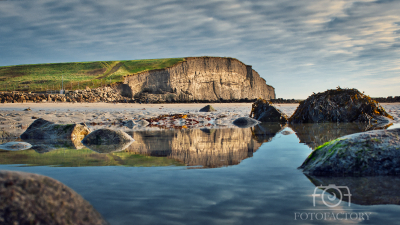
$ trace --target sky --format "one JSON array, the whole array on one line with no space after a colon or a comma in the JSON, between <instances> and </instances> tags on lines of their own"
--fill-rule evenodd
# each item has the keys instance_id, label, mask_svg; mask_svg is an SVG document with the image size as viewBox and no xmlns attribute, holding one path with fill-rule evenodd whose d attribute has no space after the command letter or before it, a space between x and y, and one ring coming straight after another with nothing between
<instances>
[{"instance_id":1,"label":"sky","mask_svg":"<svg viewBox=\"0 0 400 225\"><path fill-rule=\"evenodd\" d=\"M277 98L294 99L305 99L314 92L320 92L338 87L345 88L356 88L373 97L400 96L400 0L273 0L252 0L248 1L230 0L84 0L28 0L10 1L0 0L0 66L42 63L73 62L107 60L126 60L199 56L210 56L233 57L253 67L275 90Z\"/></svg>"}]
</instances>

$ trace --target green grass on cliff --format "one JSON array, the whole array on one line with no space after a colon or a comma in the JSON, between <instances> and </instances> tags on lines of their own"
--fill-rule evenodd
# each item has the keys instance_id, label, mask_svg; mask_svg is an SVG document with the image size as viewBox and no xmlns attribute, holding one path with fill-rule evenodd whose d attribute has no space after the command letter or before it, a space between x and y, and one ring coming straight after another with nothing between
<instances>
[{"instance_id":1,"label":"green grass on cliff","mask_svg":"<svg viewBox=\"0 0 400 225\"><path fill-rule=\"evenodd\" d=\"M151 59L137 60L115 61L82 62L68 63L40 64L26 65L8 66L0 67L0 91L28 91L35 92L53 90L60 90L62 83L62 76L64 80L64 89L69 90L83 89L87 86L94 88L111 84L123 81L123 77L145 71L165 68L170 67L180 62L184 61L184 58L169 58L165 59Z\"/></svg>"}]
</instances>

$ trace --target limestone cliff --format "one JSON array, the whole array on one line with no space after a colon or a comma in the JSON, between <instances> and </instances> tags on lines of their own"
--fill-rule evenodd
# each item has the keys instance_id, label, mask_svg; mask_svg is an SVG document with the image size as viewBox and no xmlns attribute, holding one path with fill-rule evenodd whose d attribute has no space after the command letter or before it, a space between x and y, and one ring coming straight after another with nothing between
<instances>
[{"instance_id":1,"label":"limestone cliff","mask_svg":"<svg viewBox=\"0 0 400 225\"><path fill-rule=\"evenodd\" d=\"M152 100L169 101L185 101L200 100L207 101L230 100L253 99L259 98L270 99L275 99L275 92L273 87L266 84L266 82L252 67L232 58L210 57L190 57L170 68L148 71L126 77L122 85L120 85L122 95L130 97L141 98L151 98Z\"/></svg>"}]
</instances>

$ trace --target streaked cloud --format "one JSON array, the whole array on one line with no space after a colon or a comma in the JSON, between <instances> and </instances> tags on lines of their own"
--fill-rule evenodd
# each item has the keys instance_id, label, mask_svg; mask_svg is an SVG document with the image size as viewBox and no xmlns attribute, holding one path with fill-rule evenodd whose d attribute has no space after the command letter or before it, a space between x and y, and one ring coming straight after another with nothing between
<instances>
[{"instance_id":1,"label":"streaked cloud","mask_svg":"<svg viewBox=\"0 0 400 225\"><path fill-rule=\"evenodd\" d=\"M272 1L206 0L202 1L146 0L130 1L126 0L72 1L61 1L40 0L36 1L0 1L0 27L1 65L53 62L133 59L196 56L206 55L235 57L247 64L251 64L276 90L278 97L289 98L305 98L313 92L322 91L339 86L360 88L372 96L400 95L393 90L399 89L399 84L392 82L398 75L400 52L400 1L380 1L310 0L296 1L288 0Z\"/></svg>"}]
</instances>

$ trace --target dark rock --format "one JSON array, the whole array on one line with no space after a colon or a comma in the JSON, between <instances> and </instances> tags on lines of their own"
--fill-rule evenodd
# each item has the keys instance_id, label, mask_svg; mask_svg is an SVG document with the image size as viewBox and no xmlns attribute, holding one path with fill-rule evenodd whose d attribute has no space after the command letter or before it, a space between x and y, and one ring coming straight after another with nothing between
<instances>
[{"instance_id":1,"label":"dark rock","mask_svg":"<svg viewBox=\"0 0 400 225\"><path fill-rule=\"evenodd\" d=\"M250 129L252 129L252 138L258 142L259 143L263 143L271 141L276 135L278 133L283 130L286 126L286 124L276 123L260 123Z\"/></svg>"},{"instance_id":2,"label":"dark rock","mask_svg":"<svg viewBox=\"0 0 400 225\"><path fill-rule=\"evenodd\" d=\"M98 129L85 137L82 141L84 145L94 151L101 153L105 153L112 152L121 151L127 148L134 140L133 138L126 133L122 131L116 131L108 129Z\"/></svg>"},{"instance_id":3,"label":"dark rock","mask_svg":"<svg viewBox=\"0 0 400 225\"><path fill-rule=\"evenodd\" d=\"M233 121L233 124L241 128L245 128L252 127L259 123L260 122L256 120L248 117L241 117Z\"/></svg>"},{"instance_id":4,"label":"dark rock","mask_svg":"<svg viewBox=\"0 0 400 225\"><path fill-rule=\"evenodd\" d=\"M262 122L275 122L286 123L287 121L287 116L279 110L274 107L274 106L267 101L263 99L258 99L252 106L252 110L250 114L250 117Z\"/></svg>"},{"instance_id":5,"label":"dark rock","mask_svg":"<svg viewBox=\"0 0 400 225\"><path fill-rule=\"evenodd\" d=\"M73 140L77 139L82 140L84 136L90 133L90 129L83 123L79 124L56 124L52 122L39 118L33 122L21 136L21 139L68 139Z\"/></svg>"},{"instance_id":6,"label":"dark rock","mask_svg":"<svg viewBox=\"0 0 400 225\"><path fill-rule=\"evenodd\" d=\"M204 107L199 110L199 112L212 112L217 111L210 105L208 105Z\"/></svg>"},{"instance_id":7,"label":"dark rock","mask_svg":"<svg viewBox=\"0 0 400 225\"><path fill-rule=\"evenodd\" d=\"M368 96L361 93L356 89L343 89L339 88L334 90L329 90L322 93L314 94L309 97L304 101L301 102L299 106L289 120L292 123L309 123L332 122L370 122L378 124L380 120L376 117L382 116L393 119L379 104Z\"/></svg>"},{"instance_id":8,"label":"dark rock","mask_svg":"<svg viewBox=\"0 0 400 225\"><path fill-rule=\"evenodd\" d=\"M78 194L60 182L48 177L40 175L20 172L0 171L0 194L1 198L0 205L0 224L86 224L90 225L95 224L108 224L96 210L85 200Z\"/></svg>"},{"instance_id":9,"label":"dark rock","mask_svg":"<svg viewBox=\"0 0 400 225\"><path fill-rule=\"evenodd\" d=\"M5 150L12 151L16 151L29 149L33 146L32 145L26 142L9 142L0 145L0 149Z\"/></svg>"},{"instance_id":10,"label":"dark rock","mask_svg":"<svg viewBox=\"0 0 400 225\"><path fill-rule=\"evenodd\" d=\"M400 174L400 128L389 130L377 130L353 134L342 137L326 143L315 149L308 157L300 167L304 173L314 175L330 175L334 176L347 175L368 176L369 175L395 175Z\"/></svg>"}]
</instances>

